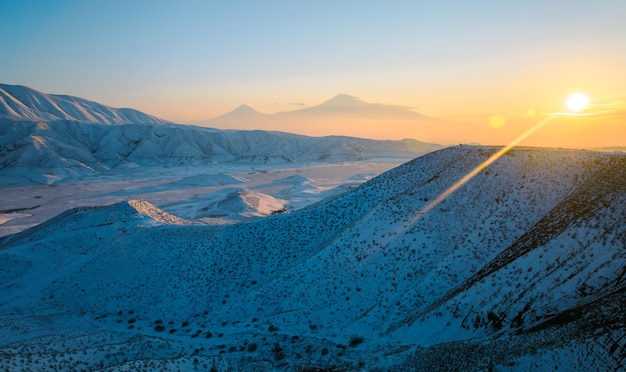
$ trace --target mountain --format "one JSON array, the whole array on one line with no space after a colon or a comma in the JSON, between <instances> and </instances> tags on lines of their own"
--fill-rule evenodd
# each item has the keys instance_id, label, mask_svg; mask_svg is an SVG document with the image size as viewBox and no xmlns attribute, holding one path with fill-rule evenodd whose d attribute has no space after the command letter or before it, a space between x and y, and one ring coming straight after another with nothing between
<instances>
[{"instance_id":1,"label":"mountain","mask_svg":"<svg viewBox=\"0 0 626 372\"><path fill-rule=\"evenodd\" d=\"M543 120L541 129L524 139L519 145L538 147L559 147L577 149L618 149L624 147L623 138L614 134L626 129L626 116L624 111L593 112L583 115L571 115L564 113L553 115L546 113L520 117L513 114L504 118L503 125L496 128L489 124L491 114L486 113L472 117L450 116L444 119L422 115L409 107L367 102L357 97L345 94L340 94L320 104L296 110L267 114L258 113L243 115L236 115L232 112L216 118L193 122L199 125L222 129L263 129L287 132L313 136L322 136L330 133L346 136L356 136L375 139L387 139L398 140L409 137L432 143L451 145L462 144L482 144L501 145L509 143Z\"/></svg>"},{"instance_id":2,"label":"mountain","mask_svg":"<svg viewBox=\"0 0 626 372\"><path fill-rule=\"evenodd\" d=\"M319 136L329 133L346 136L352 136L355 128L359 128L360 136L368 138L381 139L399 139L406 138L407 127L414 137L441 144L446 137L443 133L453 130L455 124L438 119L427 117L402 106L366 102L356 97L345 94L340 94L318 105L297 110L270 114L262 114L246 105L242 105L237 109L226 114L215 118L193 122L194 124L223 129L256 129L260 128L306 135Z\"/></svg>"},{"instance_id":3,"label":"mountain","mask_svg":"<svg viewBox=\"0 0 626 372\"><path fill-rule=\"evenodd\" d=\"M224 131L202 127L174 124L131 109L116 109L77 97L46 94L24 86L0 84L0 186L27 183L40 183L49 184L87 176L103 174L115 169L143 166L173 166L224 162L287 163L302 161L356 161L392 155L409 159L442 146L413 140L383 141L337 136L315 138L298 135L255 130L251 131ZM244 104L219 120L240 122L251 117L254 130L261 119L270 116L259 113Z\"/></svg>"},{"instance_id":4,"label":"mountain","mask_svg":"<svg viewBox=\"0 0 626 372\"><path fill-rule=\"evenodd\" d=\"M426 119L426 117L403 106L391 105L387 105L376 103L369 103L364 101L359 98L345 94L340 94L319 105L292 111L276 113L277 115L294 116L299 116L311 114L318 115L343 115L367 117L392 118L398 118L402 117L420 119Z\"/></svg>"},{"instance_id":5,"label":"mountain","mask_svg":"<svg viewBox=\"0 0 626 372\"><path fill-rule=\"evenodd\" d=\"M0 84L0 119L7 119L21 121L53 121L60 120L100 124L126 124L131 123L140 124L168 124L169 122L133 109L125 108L113 108L80 98L66 95L60 95L46 94L24 86Z\"/></svg>"},{"instance_id":6,"label":"mountain","mask_svg":"<svg viewBox=\"0 0 626 372\"><path fill-rule=\"evenodd\" d=\"M207 127L231 130L258 130L262 129L267 130L278 130L273 126L274 116L269 114L261 113L250 106L245 104L243 104L233 110L219 116L206 120L192 121L191 124Z\"/></svg>"},{"instance_id":7,"label":"mountain","mask_svg":"<svg viewBox=\"0 0 626 372\"><path fill-rule=\"evenodd\" d=\"M3 184L40 183L48 184L90 175L104 174L112 170L146 166L173 166L230 162L261 164L306 162L359 161L379 157L398 156L409 159L442 146L412 140L394 141L380 141L336 136L316 138L285 133L258 131L224 131L184 125L127 124L123 125L88 124L69 121L37 122L0 120L0 173Z\"/></svg>"},{"instance_id":8,"label":"mountain","mask_svg":"<svg viewBox=\"0 0 626 372\"><path fill-rule=\"evenodd\" d=\"M260 113L250 106L244 104L231 111L223 115L219 116L213 119L222 120L249 119L253 118L254 119L265 118L271 115Z\"/></svg>"},{"instance_id":9,"label":"mountain","mask_svg":"<svg viewBox=\"0 0 626 372\"><path fill-rule=\"evenodd\" d=\"M0 364L3 369L128 369L339 370L621 370L626 352L626 186L626 155L620 153L521 148L509 151L438 204L432 204L453 185L501 149L489 147L457 146L429 153L389 171L325 203L293 213L274 215L247 223L219 226L149 222L124 204L98 208L70 210L34 228L0 239ZM142 210L152 209L142 202Z\"/></svg>"},{"instance_id":10,"label":"mountain","mask_svg":"<svg viewBox=\"0 0 626 372\"><path fill-rule=\"evenodd\" d=\"M169 205L162 206L168 211L182 217L201 221L206 218L212 219L213 223L217 218L224 223L232 223L241 219L241 217L264 217L273 214L280 213L284 213L287 200L279 199L263 193L243 188L228 188L205 195L197 195L187 200L178 201Z\"/></svg>"}]
</instances>

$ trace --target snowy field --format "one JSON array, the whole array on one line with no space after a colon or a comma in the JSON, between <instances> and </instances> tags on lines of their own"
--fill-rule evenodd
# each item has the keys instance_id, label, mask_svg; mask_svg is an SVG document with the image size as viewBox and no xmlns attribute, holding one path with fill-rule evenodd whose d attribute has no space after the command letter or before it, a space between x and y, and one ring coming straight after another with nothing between
<instances>
[{"instance_id":1,"label":"snowy field","mask_svg":"<svg viewBox=\"0 0 626 372\"><path fill-rule=\"evenodd\" d=\"M327 198L335 196L409 159L399 157L361 162L265 165L259 164L213 164L205 166L149 167L138 169L112 171L104 175L87 177L82 180L48 185L27 185L2 187L0 194L0 236L14 234L47 220L71 208L86 206L102 206L133 199L144 199L178 216L198 222L211 224L230 223L253 217L261 217L283 208L288 212L293 211ZM219 203L246 190L249 198L239 197L241 203ZM277 206L276 210L268 210L263 206Z\"/></svg>"}]
</instances>

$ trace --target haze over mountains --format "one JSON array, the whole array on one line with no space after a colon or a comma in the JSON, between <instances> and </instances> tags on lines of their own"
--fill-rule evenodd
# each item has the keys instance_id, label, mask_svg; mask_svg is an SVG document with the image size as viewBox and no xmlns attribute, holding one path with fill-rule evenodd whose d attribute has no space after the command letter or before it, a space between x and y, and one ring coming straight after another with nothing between
<instances>
[{"instance_id":1,"label":"haze over mountains","mask_svg":"<svg viewBox=\"0 0 626 372\"><path fill-rule=\"evenodd\" d=\"M356 129L361 137L377 139L396 139L413 138L423 141L448 145L465 144L505 145L511 142L537 124L547 120L550 125L545 125L521 142L524 146L590 149L624 149L624 139L619 135L623 130L626 120L625 112L621 110L601 110L602 105L593 103L589 111L574 113L563 107L563 111L553 112L544 112L539 108L529 107L509 116L504 116L497 112L487 112L470 114L456 113L452 106L448 115L442 118L430 117L421 114L406 106L371 103L350 95L340 94L320 104L291 111L278 112L273 114L261 113L247 105L242 105L230 112L214 118L193 122L199 125L221 128L254 129L262 128L316 136L329 134L352 135ZM494 124L493 118L498 118Z\"/></svg>"},{"instance_id":2,"label":"haze over mountains","mask_svg":"<svg viewBox=\"0 0 626 372\"><path fill-rule=\"evenodd\" d=\"M295 110L270 114L260 113L253 108L244 104L225 114L214 118L192 122L195 124L219 128L256 129L261 128L296 133L303 133L316 136L332 133L339 135L350 135L352 128L358 127L360 133L364 133L363 137L383 139L399 139L406 138L406 129L410 128L409 132L413 138L419 138L430 142L445 143L444 138L440 133L452 128L454 124L439 119L426 117L403 106L368 103L356 97L345 94L340 94L318 105Z\"/></svg>"},{"instance_id":3,"label":"haze over mountains","mask_svg":"<svg viewBox=\"0 0 626 372\"><path fill-rule=\"evenodd\" d=\"M289 163L309 161L357 161L372 158L401 156L406 159L442 147L409 139L397 141L384 141L335 136L317 138L291 134L262 131L226 131L171 123L131 109L116 109L76 97L46 94L23 86L0 85L0 141L3 145L0 151L0 175L4 176L1 184L13 184L23 182L52 183L77 177L105 173L113 169L152 166L233 162L276 163ZM230 116L237 117L256 114L248 109L242 109Z\"/></svg>"}]
</instances>

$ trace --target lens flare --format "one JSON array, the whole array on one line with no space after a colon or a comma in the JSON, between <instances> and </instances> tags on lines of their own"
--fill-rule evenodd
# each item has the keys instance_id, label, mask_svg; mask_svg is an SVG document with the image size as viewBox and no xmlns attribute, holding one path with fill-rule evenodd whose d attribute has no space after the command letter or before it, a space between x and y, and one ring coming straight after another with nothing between
<instances>
[{"instance_id":1,"label":"lens flare","mask_svg":"<svg viewBox=\"0 0 626 372\"><path fill-rule=\"evenodd\" d=\"M499 128L503 127L506 122L505 116L497 114L492 116L491 116L489 120L489 125L493 128Z\"/></svg>"},{"instance_id":2,"label":"lens flare","mask_svg":"<svg viewBox=\"0 0 626 372\"><path fill-rule=\"evenodd\" d=\"M473 178L483 170L525 139L550 121L556 115L552 115L537 123L529 129L482 163L438 196L418 212L414 215L413 222L423 217L427 213L437 206L448 197L462 186Z\"/></svg>"}]
</instances>

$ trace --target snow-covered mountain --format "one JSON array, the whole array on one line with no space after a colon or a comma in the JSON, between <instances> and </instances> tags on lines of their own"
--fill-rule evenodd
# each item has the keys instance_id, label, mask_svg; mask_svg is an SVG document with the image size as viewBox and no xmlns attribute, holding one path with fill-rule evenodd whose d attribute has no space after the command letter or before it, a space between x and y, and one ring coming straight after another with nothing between
<instances>
[{"instance_id":1,"label":"snow-covered mountain","mask_svg":"<svg viewBox=\"0 0 626 372\"><path fill-rule=\"evenodd\" d=\"M409 139L400 141L382 141L335 136L317 138L285 133L260 131L223 131L207 128L173 124L163 125L130 124L122 125L88 124L67 121L41 122L0 120L0 173L4 185L27 182L51 183L87 175L102 174L112 169L145 166L172 166L186 164L208 164L220 162L279 163L289 163L311 161L358 161L376 157L403 156L408 159L442 147Z\"/></svg>"},{"instance_id":2,"label":"snow-covered mountain","mask_svg":"<svg viewBox=\"0 0 626 372\"><path fill-rule=\"evenodd\" d=\"M513 149L431 209L430 203L500 149L485 147L458 146L431 153L391 170L334 199L299 212L274 215L247 223L222 226L191 225L143 202L126 202L106 207L73 209L29 230L0 239L0 365L5 369L37 368L134 370L140 368L271 370L479 370L623 370L626 350L626 158L625 154L541 149Z\"/></svg>"},{"instance_id":3,"label":"snow-covered mountain","mask_svg":"<svg viewBox=\"0 0 626 372\"><path fill-rule=\"evenodd\" d=\"M126 124L130 123L141 124L167 124L171 122L128 108L114 108L81 98L65 95L56 95L43 93L28 87L17 85L0 84L0 119L5 119L25 121L52 121L61 120L85 123L108 124Z\"/></svg>"},{"instance_id":4,"label":"snow-covered mountain","mask_svg":"<svg viewBox=\"0 0 626 372\"><path fill-rule=\"evenodd\" d=\"M219 219L223 222L241 220L241 217L264 217L273 214L282 213L286 212L287 200L281 199L256 191L233 187L214 192L207 195L196 195L188 200L178 201L162 208L182 217L201 221L208 218L208 221L216 221L213 219Z\"/></svg>"},{"instance_id":5,"label":"snow-covered mountain","mask_svg":"<svg viewBox=\"0 0 626 372\"><path fill-rule=\"evenodd\" d=\"M336 136L317 138L291 134L256 130L250 131L228 131L171 123L131 109L116 109L77 97L47 94L22 86L0 84L0 177L0 185L21 184L25 182L50 183L104 173L112 169L154 165L169 166L223 162L290 163L301 161L355 161L387 156L411 158L443 146L412 140L386 141ZM249 117L260 118L265 117L246 105L225 116L230 120L245 121Z\"/></svg>"}]
</instances>

